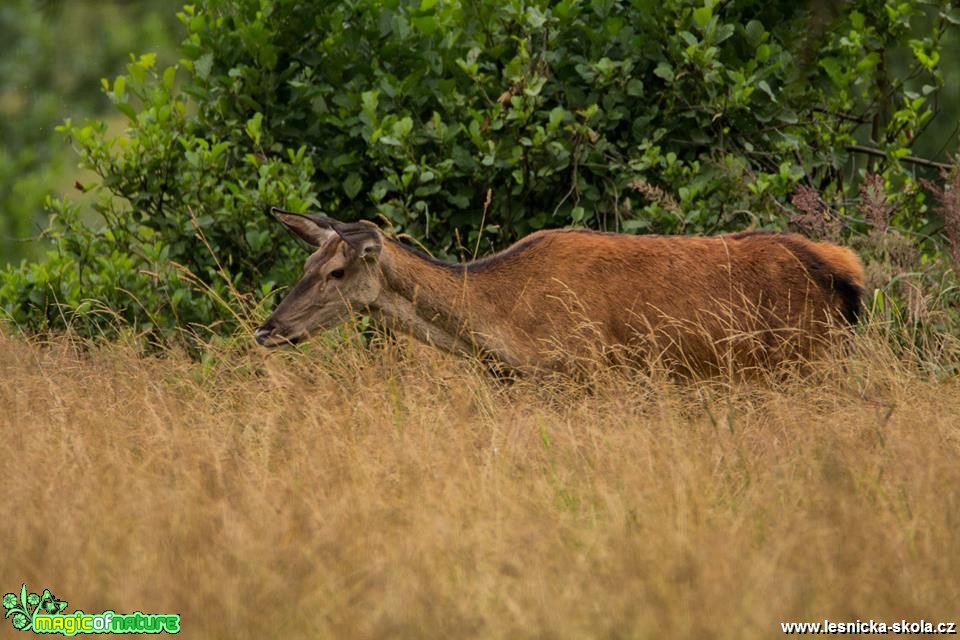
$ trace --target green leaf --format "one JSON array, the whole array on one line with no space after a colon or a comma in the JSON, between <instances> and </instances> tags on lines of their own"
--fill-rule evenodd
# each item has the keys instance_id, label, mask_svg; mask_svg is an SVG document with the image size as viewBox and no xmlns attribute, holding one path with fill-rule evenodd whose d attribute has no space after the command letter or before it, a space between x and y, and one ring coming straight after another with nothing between
<instances>
[{"instance_id":1,"label":"green leaf","mask_svg":"<svg viewBox=\"0 0 960 640\"><path fill-rule=\"evenodd\" d=\"M835 58L831 57L827 57L820 60L819 64L827 73L833 83L838 87L843 86L846 84L843 71L842 71L840 62Z\"/></svg>"},{"instance_id":2,"label":"green leaf","mask_svg":"<svg viewBox=\"0 0 960 640\"><path fill-rule=\"evenodd\" d=\"M196 76L202 80L206 80L209 76L212 69L213 61L213 53L205 53L193 62L193 66Z\"/></svg>"},{"instance_id":3,"label":"green leaf","mask_svg":"<svg viewBox=\"0 0 960 640\"><path fill-rule=\"evenodd\" d=\"M565 117L566 111L563 107L557 106L552 109L549 114L549 128L552 130L556 130L562 123Z\"/></svg>"},{"instance_id":4,"label":"green leaf","mask_svg":"<svg viewBox=\"0 0 960 640\"><path fill-rule=\"evenodd\" d=\"M701 29L705 29L709 23L712 17L712 9L709 5L693 10L693 17L694 21Z\"/></svg>"},{"instance_id":5,"label":"green leaf","mask_svg":"<svg viewBox=\"0 0 960 640\"><path fill-rule=\"evenodd\" d=\"M118 110L129 118L130 120L135 121L137 120L137 114L131 105L127 102L120 102L115 105Z\"/></svg>"},{"instance_id":6,"label":"green leaf","mask_svg":"<svg viewBox=\"0 0 960 640\"><path fill-rule=\"evenodd\" d=\"M465 209L470 205L470 200L468 196L464 195L450 195L446 198L450 203L456 206L461 209Z\"/></svg>"},{"instance_id":7,"label":"green leaf","mask_svg":"<svg viewBox=\"0 0 960 640\"><path fill-rule=\"evenodd\" d=\"M424 34L429 36L436 32L438 27L436 17L432 15L413 17L409 20L412 26Z\"/></svg>"},{"instance_id":8,"label":"green leaf","mask_svg":"<svg viewBox=\"0 0 960 640\"><path fill-rule=\"evenodd\" d=\"M167 68L164 72L163 77L163 83L165 88L169 91L173 89L175 81L176 73L177 68L172 66Z\"/></svg>"},{"instance_id":9,"label":"green leaf","mask_svg":"<svg viewBox=\"0 0 960 640\"><path fill-rule=\"evenodd\" d=\"M257 252L265 248L269 237L269 232L260 229L250 228L245 231L245 238L252 251Z\"/></svg>"},{"instance_id":10,"label":"green leaf","mask_svg":"<svg viewBox=\"0 0 960 640\"><path fill-rule=\"evenodd\" d=\"M361 93L361 102L364 112L371 115L376 112L379 102L379 90L371 90L369 91L365 91Z\"/></svg>"},{"instance_id":11,"label":"green leaf","mask_svg":"<svg viewBox=\"0 0 960 640\"><path fill-rule=\"evenodd\" d=\"M363 180L359 173L353 172L345 179L342 185L345 193L352 201L359 193L363 186Z\"/></svg>"},{"instance_id":12,"label":"green leaf","mask_svg":"<svg viewBox=\"0 0 960 640\"><path fill-rule=\"evenodd\" d=\"M849 19L852 27L858 31L863 29L865 25L865 16L857 10L850 12Z\"/></svg>"},{"instance_id":13,"label":"green leaf","mask_svg":"<svg viewBox=\"0 0 960 640\"><path fill-rule=\"evenodd\" d=\"M257 112L254 116L247 121L245 129L249 137L253 140L254 144L259 145L261 141L262 131L263 113Z\"/></svg>"},{"instance_id":14,"label":"green leaf","mask_svg":"<svg viewBox=\"0 0 960 640\"><path fill-rule=\"evenodd\" d=\"M530 96L538 96L546 83L546 77L538 76L531 79L524 90L524 94Z\"/></svg>"},{"instance_id":15,"label":"green leaf","mask_svg":"<svg viewBox=\"0 0 960 640\"><path fill-rule=\"evenodd\" d=\"M764 80L760 80L757 84L758 88L768 95L771 101L777 102L776 98L768 83Z\"/></svg>"},{"instance_id":16,"label":"green leaf","mask_svg":"<svg viewBox=\"0 0 960 640\"><path fill-rule=\"evenodd\" d=\"M662 78L668 82L673 82L674 78L674 74L673 69L667 62L660 62L654 70L654 74Z\"/></svg>"},{"instance_id":17,"label":"green leaf","mask_svg":"<svg viewBox=\"0 0 960 640\"><path fill-rule=\"evenodd\" d=\"M712 41L716 45L725 41L735 33L736 29L733 24L722 24L715 30Z\"/></svg>"},{"instance_id":18,"label":"green leaf","mask_svg":"<svg viewBox=\"0 0 960 640\"><path fill-rule=\"evenodd\" d=\"M405 116L393 124L392 131L393 137L399 140L402 140L409 135L413 127L413 122L410 116Z\"/></svg>"},{"instance_id":19,"label":"green leaf","mask_svg":"<svg viewBox=\"0 0 960 640\"><path fill-rule=\"evenodd\" d=\"M762 23L757 20L750 20L745 27L745 31L748 41L751 45L758 46L762 41L766 33Z\"/></svg>"},{"instance_id":20,"label":"green leaf","mask_svg":"<svg viewBox=\"0 0 960 640\"><path fill-rule=\"evenodd\" d=\"M696 47L699 43L698 39L693 34L688 31L683 31L678 35L691 47Z\"/></svg>"}]
</instances>

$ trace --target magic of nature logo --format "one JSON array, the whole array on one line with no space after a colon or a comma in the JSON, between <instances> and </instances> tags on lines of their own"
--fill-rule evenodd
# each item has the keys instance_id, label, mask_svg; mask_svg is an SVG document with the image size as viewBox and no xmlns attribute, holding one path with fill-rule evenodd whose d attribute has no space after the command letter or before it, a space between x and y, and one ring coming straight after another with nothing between
<instances>
[{"instance_id":1,"label":"magic of nature logo","mask_svg":"<svg viewBox=\"0 0 960 640\"><path fill-rule=\"evenodd\" d=\"M57 634L71 636L79 634L128 633L164 633L175 634L180 632L180 614L146 614L139 612L120 614L110 611L88 615L82 611L66 614L67 602L59 599L46 588L40 593L28 592L27 585L23 584L18 597L14 592L5 594L2 601L6 618L12 618L11 622L14 628L21 631L31 631L38 634Z\"/></svg>"}]
</instances>

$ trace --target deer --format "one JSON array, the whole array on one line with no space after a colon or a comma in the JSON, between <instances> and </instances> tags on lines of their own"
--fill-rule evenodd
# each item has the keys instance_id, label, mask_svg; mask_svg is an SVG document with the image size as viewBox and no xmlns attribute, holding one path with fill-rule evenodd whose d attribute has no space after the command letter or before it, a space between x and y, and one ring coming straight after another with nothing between
<instances>
[{"instance_id":1,"label":"deer","mask_svg":"<svg viewBox=\"0 0 960 640\"><path fill-rule=\"evenodd\" d=\"M315 250L305 261L302 277L255 332L255 341L267 348L295 344L360 314L449 353L479 357L511 370L562 370L578 358L597 354L608 361L653 358L690 372L716 372L723 368L773 367L790 359L812 357L837 328L849 333L860 315L865 272L859 258L851 249L786 232L750 231L711 236L628 235L574 228L536 231L496 254L459 264L438 260L389 237L371 221L341 222L325 216L295 213L272 207L271 215Z\"/></svg>"}]
</instances>

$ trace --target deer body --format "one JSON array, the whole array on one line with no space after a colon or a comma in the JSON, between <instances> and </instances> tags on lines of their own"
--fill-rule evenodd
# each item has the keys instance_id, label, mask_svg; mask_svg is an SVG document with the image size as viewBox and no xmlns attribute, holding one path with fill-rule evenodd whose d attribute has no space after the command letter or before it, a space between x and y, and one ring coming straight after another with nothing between
<instances>
[{"instance_id":1,"label":"deer body","mask_svg":"<svg viewBox=\"0 0 960 640\"><path fill-rule=\"evenodd\" d=\"M499 254L465 264L447 264L428 258L382 235L375 226L363 223L346 225L325 219L275 212L283 222L320 249L309 259L305 276L256 334L259 342L268 346L299 339L317 329L329 327L352 313L367 313L442 349L455 353L487 355L513 368L560 368L572 356L619 353L663 357L690 369L715 369L725 359L741 366L767 365L792 354L806 354L827 325L855 322L864 275L859 260L850 250L789 234L745 233L713 237L632 236L577 230L553 230L534 233Z\"/></svg>"}]
</instances>

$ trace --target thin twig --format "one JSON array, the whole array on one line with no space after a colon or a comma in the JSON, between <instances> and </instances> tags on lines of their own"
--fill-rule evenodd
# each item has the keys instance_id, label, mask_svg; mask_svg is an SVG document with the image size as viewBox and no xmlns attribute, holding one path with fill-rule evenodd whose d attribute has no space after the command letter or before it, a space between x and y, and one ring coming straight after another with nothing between
<instances>
[{"instance_id":1,"label":"thin twig","mask_svg":"<svg viewBox=\"0 0 960 640\"><path fill-rule=\"evenodd\" d=\"M478 233L478 235L472 259L476 260L479 250L488 210L492 199L492 189L488 189L487 192Z\"/></svg>"},{"instance_id":2,"label":"thin twig","mask_svg":"<svg viewBox=\"0 0 960 640\"><path fill-rule=\"evenodd\" d=\"M870 123L868 119L852 114L837 112L821 108L813 108L812 111L835 117L839 119L854 122L861 124L865 124Z\"/></svg>"},{"instance_id":3,"label":"thin twig","mask_svg":"<svg viewBox=\"0 0 960 640\"><path fill-rule=\"evenodd\" d=\"M904 156L898 160L910 163L935 168L949 170L951 165L913 156ZM887 153L882 150L858 144L852 144L845 147L847 151L862 153L876 157L887 158Z\"/></svg>"}]
</instances>

